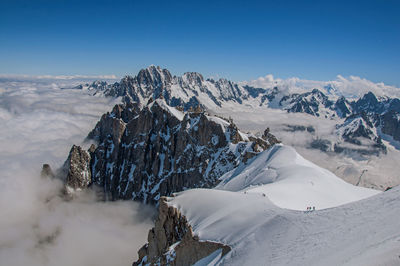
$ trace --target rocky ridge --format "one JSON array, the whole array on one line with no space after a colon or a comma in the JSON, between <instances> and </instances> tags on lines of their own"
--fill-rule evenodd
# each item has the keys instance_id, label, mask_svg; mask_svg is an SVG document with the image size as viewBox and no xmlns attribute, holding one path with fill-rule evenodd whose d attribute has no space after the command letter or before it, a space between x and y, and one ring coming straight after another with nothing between
<instances>
[{"instance_id":1,"label":"rocky ridge","mask_svg":"<svg viewBox=\"0 0 400 266\"><path fill-rule=\"evenodd\" d=\"M224 101L231 101L241 103L243 99L247 98L246 90L241 86L233 82L223 79L216 80L210 79L205 80L201 74L194 72L190 72L184 73L181 77L172 75L167 69L163 69L158 66L151 66L147 68L140 70L136 76L126 76L122 78L120 82L109 84L103 81L96 81L91 84L87 84L76 87L78 89L83 89L93 91L93 94L102 94L106 96L117 97L123 97L125 102L135 102L144 107L150 99L164 98L168 105L175 107L179 106L185 110L199 106L206 108L220 107Z\"/></svg>"},{"instance_id":2,"label":"rocky ridge","mask_svg":"<svg viewBox=\"0 0 400 266\"><path fill-rule=\"evenodd\" d=\"M372 146L363 147L364 140L375 143L370 151L374 153L385 152L386 148L379 140L391 138L395 141L400 141L400 123L398 117L400 117L400 100L396 98L382 97L378 98L371 92L356 100L348 99L341 95L332 87L326 86L325 90L315 89L301 93L288 93L285 89L275 85L270 88L257 88L232 82L225 79L205 79L201 74L194 72L188 72L180 76L174 76L166 69L154 66L144 69L140 70L136 76L127 76L112 84L98 81L78 87L90 90L95 94L100 94L113 97L123 97L124 102L131 103L137 103L141 108L146 105L149 100L163 98L168 105L186 110L193 110L199 106L203 109L216 110L225 106L255 105L264 106L270 108L278 108L291 113L304 113L314 116L330 119L339 118L337 128L343 128L348 124L345 119L365 114L372 125L371 130L377 133L360 136L341 136L341 141L354 145L354 151L363 151ZM328 144L332 147L342 146L340 142ZM335 152L340 152L344 149L338 148ZM335 134L339 134L343 130L338 130Z\"/></svg>"},{"instance_id":3,"label":"rocky ridge","mask_svg":"<svg viewBox=\"0 0 400 266\"><path fill-rule=\"evenodd\" d=\"M155 222L155 226L149 231L148 238L148 243L143 246L138 252L139 259L133 263L134 266L139 265L175 265L177 266L192 265L201 259L220 249L223 256L231 250L229 246L219 243L199 240L199 237L193 234L192 228L185 216L181 214L179 210L173 207L168 205L166 197L161 197L159 203L158 216Z\"/></svg>"},{"instance_id":4,"label":"rocky ridge","mask_svg":"<svg viewBox=\"0 0 400 266\"><path fill-rule=\"evenodd\" d=\"M97 142L97 148L93 144L89 150L85 152L80 146L73 146L64 167L66 175L66 186L68 190L84 189L94 185L103 191L105 200L130 199L154 204L163 196L168 196L175 192L181 191L191 188L212 188L219 182L219 177L251 158L258 153L279 142L267 129L261 138L240 132L232 121L209 115L204 111L200 109L190 112L183 112L173 107L168 106L164 99L156 99L141 109L137 104L126 103L114 106L112 113L104 114L92 132L88 134L88 139Z\"/></svg>"},{"instance_id":5,"label":"rocky ridge","mask_svg":"<svg viewBox=\"0 0 400 266\"><path fill-rule=\"evenodd\" d=\"M73 145L70 151L69 155L62 168L66 175L65 180L67 191L73 189L71 190L83 189L87 188L91 183L90 158L91 160L90 153L86 151L79 146Z\"/></svg>"}]
</instances>

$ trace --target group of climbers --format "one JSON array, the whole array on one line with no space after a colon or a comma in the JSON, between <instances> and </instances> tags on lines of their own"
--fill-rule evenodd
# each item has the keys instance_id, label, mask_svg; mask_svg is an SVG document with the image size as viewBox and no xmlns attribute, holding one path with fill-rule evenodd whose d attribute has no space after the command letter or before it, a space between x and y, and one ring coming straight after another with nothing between
<instances>
[{"instance_id":1,"label":"group of climbers","mask_svg":"<svg viewBox=\"0 0 400 266\"><path fill-rule=\"evenodd\" d=\"M307 207L307 211L306 212L316 211L315 210L315 206L311 207Z\"/></svg>"}]
</instances>

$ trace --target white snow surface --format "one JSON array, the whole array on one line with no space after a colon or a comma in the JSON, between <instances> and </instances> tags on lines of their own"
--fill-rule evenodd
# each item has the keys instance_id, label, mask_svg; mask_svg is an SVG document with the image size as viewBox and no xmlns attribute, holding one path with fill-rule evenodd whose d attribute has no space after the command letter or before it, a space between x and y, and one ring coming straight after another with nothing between
<instances>
[{"instance_id":1,"label":"white snow surface","mask_svg":"<svg viewBox=\"0 0 400 266\"><path fill-rule=\"evenodd\" d=\"M250 163L241 166L227 173L221 177L221 183L215 188L230 191L242 191L240 192L263 194L279 207L296 210L305 210L309 207L315 207L319 209L329 208L366 198L379 193L379 191L361 187L357 187L347 183L330 172L308 161L296 152L294 148L282 144L278 144L256 156Z\"/></svg>"},{"instance_id":2,"label":"white snow surface","mask_svg":"<svg viewBox=\"0 0 400 266\"><path fill-rule=\"evenodd\" d=\"M184 113L175 108L170 106L165 103L165 100L161 99L157 99L147 107L151 108L154 103L156 103L162 108L167 111L172 115L176 117L178 120L182 121L184 117Z\"/></svg>"},{"instance_id":3,"label":"white snow surface","mask_svg":"<svg viewBox=\"0 0 400 266\"><path fill-rule=\"evenodd\" d=\"M276 145L270 149L261 153L246 165L224 175L218 189L194 189L175 194L175 197L168 198L168 205L178 208L192 226L194 232L201 240L219 242L230 246L233 250L221 258L217 252L199 261L199 265L400 265L400 231L396 222L400 217L400 186L384 192L353 186L343 181L330 172L304 159L293 148L283 145ZM307 206L316 206L316 211L306 212Z\"/></svg>"},{"instance_id":4,"label":"white snow surface","mask_svg":"<svg viewBox=\"0 0 400 266\"><path fill-rule=\"evenodd\" d=\"M400 166L399 162L400 154L400 146L397 142L378 132L373 131L374 134L381 136L387 148L387 154L382 153L378 155L371 154L365 156L355 153L334 153L333 151L335 142L346 148L368 149L371 148L371 143L362 141L362 146L358 146L343 141L340 131L342 127L337 128L336 125L345 123L343 119L337 117L327 119L323 117L317 117L302 113L288 113L283 110L270 108L260 107L256 103L252 106L245 106L233 105L213 112L213 114L228 117L230 116L242 132L249 132L259 136L268 126L272 132L278 139L287 145L293 146L297 152L307 159L320 166L329 170L342 179L352 184L359 184L359 186L384 190L388 187L392 187L400 184ZM329 140L331 143L328 153L311 147L311 143L317 139ZM299 131L289 131L287 125L300 126L309 126L315 129L315 132Z\"/></svg>"},{"instance_id":5,"label":"white snow surface","mask_svg":"<svg viewBox=\"0 0 400 266\"><path fill-rule=\"evenodd\" d=\"M399 265L400 235L397 222L400 217L400 187L391 190L366 199L337 207L309 212L303 212L279 208L268 199L260 194L227 191L212 189L198 189L190 190L180 193L175 197L169 199L169 204L179 209L193 227L194 232L202 240L215 241L229 245L233 250L217 261L209 259L210 263L204 265Z\"/></svg>"}]
</instances>

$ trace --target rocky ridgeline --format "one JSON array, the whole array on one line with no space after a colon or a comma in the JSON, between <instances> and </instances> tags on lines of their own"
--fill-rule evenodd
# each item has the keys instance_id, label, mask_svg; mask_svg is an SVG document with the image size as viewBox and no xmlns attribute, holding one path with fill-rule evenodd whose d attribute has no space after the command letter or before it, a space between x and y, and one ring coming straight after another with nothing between
<instances>
[{"instance_id":1,"label":"rocky ridgeline","mask_svg":"<svg viewBox=\"0 0 400 266\"><path fill-rule=\"evenodd\" d=\"M116 82L112 84L102 81L96 81L91 84L81 85L74 88L79 89L83 89L84 87L96 94L102 94L106 96L117 97L123 97L124 101L130 103L134 102L142 106L146 105L148 100L153 99L164 98L167 104L174 107L182 107L185 111L198 106L207 107L220 107L224 101L231 101L241 103L243 99L247 99L247 94L243 87L233 82L223 79L214 80L212 79L204 79L201 74L194 72L189 72L185 73L181 76L172 76L168 69L163 69L158 66L151 66L142 70L135 76L126 76L122 78L120 82Z\"/></svg>"},{"instance_id":2,"label":"rocky ridgeline","mask_svg":"<svg viewBox=\"0 0 400 266\"><path fill-rule=\"evenodd\" d=\"M135 76L126 76L119 81L112 84L102 81L96 81L91 84L77 86L76 89L87 89L97 94L113 97L122 97L125 103L134 103L144 107L150 99L163 98L169 106L178 107L186 111L200 106L204 109L217 109L226 105L256 105L285 110L291 113L304 113L314 116L329 119L340 118L337 125L338 131L334 133L346 132L346 135L340 136L340 140L334 143L327 139L315 139L310 148L318 148L324 151L332 151L340 153L347 150L351 153L356 152L363 154L386 152L386 147L381 139L400 141L400 100L396 98L382 97L377 98L371 91L355 101L345 97L330 84L323 88L310 90L303 93L290 93L278 84L270 88L257 88L249 86L245 86L223 79L216 80L203 78L201 74L194 72L188 72L180 76L173 76L167 69L163 69L157 66L151 66L142 70Z\"/></svg>"},{"instance_id":3,"label":"rocky ridgeline","mask_svg":"<svg viewBox=\"0 0 400 266\"><path fill-rule=\"evenodd\" d=\"M319 90L315 89L310 92L285 96L279 102L280 106L289 112L298 113L306 113L315 116L322 116L326 118L331 118L337 116L344 119L340 123L336 125L336 134L341 137L342 143L333 143L329 140L316 139L310 147L320 149L324 151L333 151L339 153L348 151L367 155L374 154L385 153L387 148L382 141L382 138L388 139L392 138L400 142L400 100L396 98L377 98L371 91L355 101L348 101L344 96L340 97L335 101L331 100L323 93Z\"/></svg>"},{"instance_id":4,"label":"rocky ridgeline","mask_svg":"<svg viewBox=\"0 0 400 266\"><path fill-rule=\"evenodd\" d=\"M342 136L344 141L360 146L362 146L364 140L371 140L373 149L377 152L381 151L386 152L386 147L381 140L389 136L398 141L400 140L400 100L398 99L384 98L378 99L371 91L356 101L349 102L343 98L337 101L341 100L340 108L340 112L345 120L342 124L337 125L338 131Z\"/></svg>"},{"instance_id":5,"label":"rocky ridgeline","mask_svg":"<svg viewBox=\"0 0 400 266\"><path fill-rule=\"evenodd\" d=\"M72 189L73 190L85 188L89 186L91 182L90 159L90 152L86 151L79 146L73 145L70 151L68 158L64 164L63 169L65 169L66 175L65 181L67 185L67 191Z\"/></svg>"},{"instance_id":6,"label":"rocky ridgeline","mask_svg":"<svg viewBox=\"0 0 400 266\"><path fill-rule=\"evenodd\" d=\"M212 188L218 183L221 176L260 152L279 142L267 129L261 138L242 133L231 121L208 115L200 109L185 113L173 107L168 106L163 98L149 103L142 110L137 105L128 103L115 106L111 113L104 114L93 131L89 133L88 139L96 141L97 147L92 145L87 152L78 146L73 146L64 167L65 179L67 191L73 191L93 186L101 188L105 200L131 199L154 204L163 196L190 188Z\"/></svg>"},{"instance_id":7,"label":"rocky ridgeline","mask_svg":"<svg viewBox=\"0 0 400 266\"><path fill-rule=\"evenodd\" d=\"M232 249L228 246L220 243L205 241L199 241L198 236L194 235L192 229L185 216L181 214L179 210L167 204L167 198L162 197L159 202L158 216L155 222L155 226L149 231L148 238L148 243L143 246L138 252L139 260L133 263L134 266L143 265L175 265L177 266L192 265L201 259L208 256L217 250L221 249L223 256Z\"/></svg>"}]
</instances>

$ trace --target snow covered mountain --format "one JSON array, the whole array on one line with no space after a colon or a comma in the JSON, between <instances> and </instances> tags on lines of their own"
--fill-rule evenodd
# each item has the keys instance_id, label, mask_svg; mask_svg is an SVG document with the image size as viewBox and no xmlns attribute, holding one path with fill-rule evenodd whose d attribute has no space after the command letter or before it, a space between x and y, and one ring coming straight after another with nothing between
<instances>
[{"instance_id":1,"label":"snow covered mountain","mask_svg":"<svg viewBox=\"0 0 400 266\"><path fill-rule=\"evenodd\" d=\"M119 81L109 85L106 82L96 81L91 84L86 84L75 88L79 89L83 89L91 91L96 95L101 94L114 97L124 97L124 101L140 103L143 107L151 99L164 98L167 104L174 107L179 106L186 110L197 107L199 105L211 109L221 106L223 102L231 101L240 103L247 98L247 93L243 87L225 79L220 79L216 81L212 79L205 80L201 74L193 72L188 72L180 77L174 76L166 69L162 69L158 66L151 66L140 71L136 76L126 76Z\"/></svg>"},{"instance_id":2,"label":"snow covered mountain","mask_svg":"<svg viewBox=\"0 0 400 266\"><path fill-rule=\"evenodd\" d=\"M322 115L326 117L330 117L335 115L336 110L332 108L334 106L334 102L330 100L327 96L318 89L315 89L310 92L299 94L294 94L283 96L279 102L279 105L283 107L283 109L289 112L298 112L305 113L316 116L320 116Z\"/></svg>"},{"instance_id":3,"label":"snow covered mountain","mask_svg":"<svg viewBox=\"0 0 400 266\"><path fill-rule=\"evenodd\" d=\"M97 82L76 88L97 95L122 97L123 103L115 106L111 113L105 113L86 139L94 144L88 150L74 145L60 173L64 177L67 192L72 194L82 189L97 188L104 200L130 199L159 205L159 213L154 228L149 231L148 242L138 251L139 259L134 265L160 264L183 265L343 265L387 263L392 265L397 263L400 236L393 220L398 219L399 188L384 192L351 185L330 172L305 159L289 146L280 144L267 128L261 136L242 132L232 121L213 114L221 113L228 117L234 110L250 123L257 123L258 115L273 116L281 112L290 117L308 117L294 124L282 119L288 134L314 134L318 137L311 144L317 149L335 153L355 152L369 156L392 151L398 129L398 100L369 93L357 99L344 97L337 88L329 87L293 92L275 84L270 88L260 88L238 84L225 80L205 80L199 73L186 73L181 77L172 76L167 70L152 66L133 77L126 77L114 84ZM335 126L328 138L318 138L320 129L304 122L313 120L328 121ZM362 183L363 171L356 184ZM312 212L307 207L316 207Z\"/></svg>"},{"instance_id":4,"label":"snow covered mountain","mask_svg":"<svg viewBox=\"0 0 400 266\"><path fill-rule=\"evenodd\" d=\"M176 265L189 259L185 254L192 254L194 248L200 255L192 256L191 264L202 265L336 265L360 263L398 262L399 233L394 223L388 221L388 217L396 219L400 212L398 201L400 196L399 189L383 193L374 190L352 186L346 183L328 171L320 168L304 159L292 148L282 145L277 145L259 154L245 165L230 172L221 177L222 181L215 189L195 189L176 194L174 197L162 199L156 226L149 232L149 244L144 246L139 253L138 265L167 262ZM371 261L367 260L372 253L378 255ZM308 206L316 207L316 211L307 211ZM174 238L167 237L174 234Z\"/></svg>"},{"instance_id":5,"label":"snow covered mountain","mask_svg":"<svg viewBox=\"0 0 400 266\"><path fill-rule=\"evenodd\" d=\"M352 183L383 190L400 182L394 169L386 176L377 178L382 170L371 165L382 165L386 170L392 159L388 158L388 163L382 164L380 157L387 154L389 158L400 154L400 108L399 99L385 96L384 91L390 92L393 96L398 95L395 88L356 79L349 81L342 78L338 81L326 82L308 82L297 79L281 80L272 80L266 83L237 83L222 79L217 80L205 79L200 73L190 72L174 77L168 70L153 66L141 70L136 76L126 76L119 82L109 83L102 81L97 81L90 84L81 85L76 88L97 96L122 97L123 102L137 105L137 109L142 109L151 101L160 98L169 106L185 111L206 110L210 113L226 117L233 116L242 128L257 134L269 126L273 132L279 132L284 142L288 141L296 147L301 146L313 151L313 155L308 157L320 165L333 171L342 178ZM327 165L317 159L320 150L337 163ZM369 92L364 95L356 93L372 89L375 93ZM301 134L302 140L294 141ZM348 164L348 160L354 160L353 164ZM366 87L363 91L355 88ZM341 162L342 158L347 158L346 162ZM301 118L298 114L305 114ZM362 177L363 181L358 181Z\"/></svg>"},{"instance_id":6,"label":"snow covered mountain","mask_svg":"<svg viewBox=\"0 0 400 266\"><path fill-rule=\"evenodd\" d=\"M248 193L254 193L268 196L273 203L282 208L301 210L306 209L305 205L309 206L313 206L319 209L330 208L367 197L377 193L377 191L351 185L342 180L327 170L320 167L306 160L291 147L280 144L277 144L255 157L252 161L225 174L220 178L221 182L216 187L216 189Z\"/></svg>"},{"instance_id":7,"label":"snow covered mountain","mask_svg":"<svg viewBox=\"0 0 400 266\"><path fill-rule=\"evenodd\" d=\"M184 217L190 226L190 234L201 243L220 243L210 253L197 261L198 265L379 265L398 265L399 261L398 252L400 235L395 220L399 219L399 210L400 190L396 188L367 199L328 209L310 212L296 211L278 208L268 198L258 194L247 194L236 192L200 189L187 191L167 200L167 204L172 209L169 213L179 213L180 217ZM182 239L165 249L170 261L179 260L183 257L178 250L186 248L189 253L186 239ZM152 261L153 257L145 257L147 262ZM226 251L226 246L230 247L231 251Z\"/></svg>"},{"instance_id":8,"label":"snow covered mountain","mask_svg":"<svg viewBox=\"0 0 400 266\"><path fill-rule=\"evenodd\" d=\"M167 105L164 99L156 99L141 109L135 104L124 104L116 105L111 113L104 114L94 129L88 136L88 140L95 140L97 147L93 144L87 152L78 146L73 146L60 174L65 180L67 191L71 192L93 186L99 188L106 200L129 199L155 204L160 197L190 188L214 187L219 181L220 176L279 141L267 129L263 136L259 137L241 132L232 121L210 115L200 110L185 113L173 107Z\"/></svg>"},{"instance_id":9,"label":"snow covered mountain","mask_svg":"<svg viewBox=\"0 0 400 266\"><path fill-rule=\"evenodd\" d=\"M174 76L166 69L154 65L142 70L135 76L125 76L121 81L110 84L100 81L96 81L91 84L79 85L77 89L86 89L96 95L102 95L116 97L123 97L125 102L135 102L144 107L150 99L163 98L169 106L182 108L184 110L194 109L198 107L217 113L223 110L233 107L237 109L244 107L264 107L266 113L272 109L280 109L292 113L303 113L318 117L337 120L337 128L345 128L349 123L345 119L349 117L352 119L356 116L364 118L372 124L371 129L375 134L349 135L350 131L346 129L346 135L342 135L337 143L329 143L331 150L339 153L345 150L350 150L364 154L369 152L373 154L385 152L386 146L379 140L391 138L395 141L400 141L400 125L398 117L400 116L400 99L384 96L377 97L370 91L358 99L353 97L345 98L345 87L341 87L337 82L328 83L313 89L292 88L286 83L276 82L262 88L232 82L225 79L216 80L203 78L201 74L193 72L187 72L180 77ZM331 133L337 135L345 131L339 130ZM351 144L344 148L341 141ZM365 146L361 144L374 142ZM322 149L326 150L325 144Z\"/></svg>"},{"instance_id":10,"label":"snow covered mountain","mask_svg":"<svg viewBox=\"0 0 400 266\"><path fill-rule=\"evenodd\" d=\"M356 150L360 153L364 153L367 154L372 152L370 151L385 151L387 147L383 144L382 139L379 135L377 130L370 116L367 113L363 112L361 113L349 116L346 118L343 124L337 126L337 133L344 141L348 143L353 144L352 150ZM345 149L350 149L348 144L346 148L336 144L335 149L337 153Z\"/></svg>"}]
</instances>

